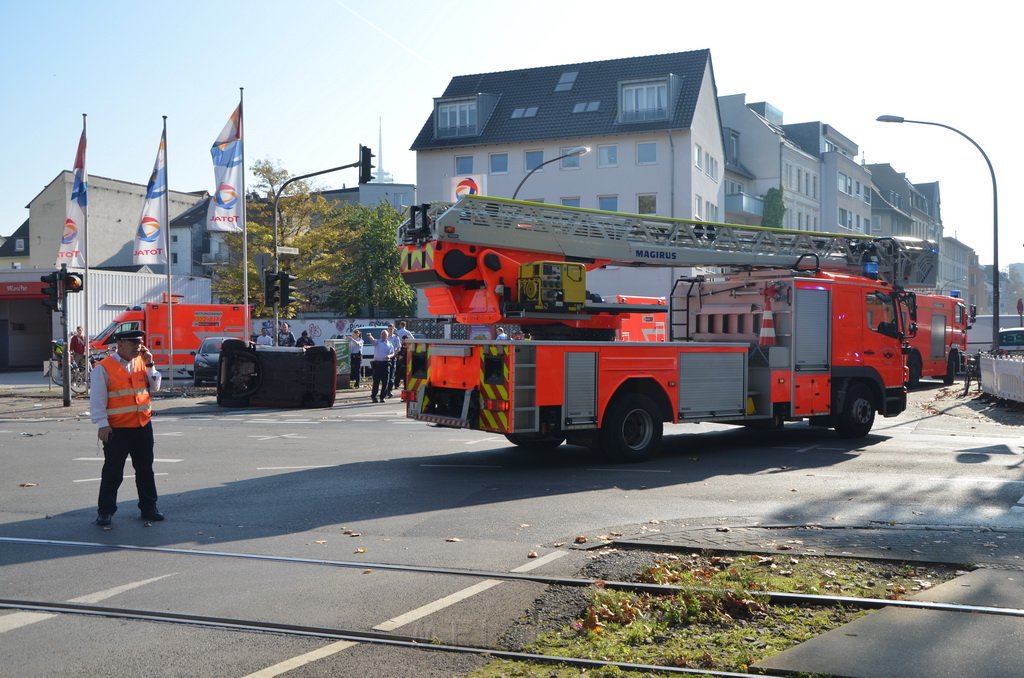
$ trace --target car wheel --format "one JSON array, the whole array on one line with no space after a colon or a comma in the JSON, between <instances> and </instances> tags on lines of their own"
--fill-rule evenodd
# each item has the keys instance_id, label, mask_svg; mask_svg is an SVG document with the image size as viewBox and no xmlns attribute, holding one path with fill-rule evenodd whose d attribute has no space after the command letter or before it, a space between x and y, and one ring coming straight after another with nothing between
<instances>
[{"instance_id":1,"label":"car wheel","mask_svg":"<svg viewBox=\"0 0 1024 678\"><path fill-rule=\"evenodd\" d=\"M842 410L837 416L836 431L842 438L858 438L866 436L872 428L875 416L875 406L868 387L860 383L855 383L847 389Z\"/></svg>"},{"instance_id":2,"label":"car wheel","mask_svg":"<svg viewBox=\"0 0 1024 678\"><path fill-rule=\"evenodd\" d=\"M919 354L913 352L907 359L908 370L909 374L907 384L907 388L916 388L920 385L920 381L922 374L922 360Z\"/></svg>"},{"instance_id":3,"label":"car wheel","mask_svg":"<svg viewBox=\"0 0 1024 678\"><path fill-rule=\"evenodd\" d=\"M657 407L652 399L643 394L625 394L615 399L609 408L601 427L599 435L600 448L609 460L618 463L633 463L645 461L651 458L660 445L663 431L663 423Z\"/></svg>"}]
</instances>

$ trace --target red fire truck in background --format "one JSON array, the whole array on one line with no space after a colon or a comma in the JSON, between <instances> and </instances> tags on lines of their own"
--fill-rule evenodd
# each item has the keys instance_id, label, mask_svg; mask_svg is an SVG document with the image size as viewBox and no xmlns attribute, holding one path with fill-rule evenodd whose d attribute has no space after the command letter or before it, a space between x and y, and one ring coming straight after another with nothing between
<instances>
[{"instance_id":1,"label":"red fire truck in background","mask_svg":"<svg viewBox=\"0 0 1024 678\"><path fill-rule=\"evenodd\" d=\"M431 314L453 316L462 323L515 323L529 327L536 342L415 340L409 349L406 391L407 417L437 425L495 432L521 447L548 449L567 441L597 449L614 461L640 461L658 449L665 423L716 422L773 428L798 419L833 428L843 437L862 437L870 431L876 414L895 416L906 408L903 342L916 315L915 295L902 289L905 284L929 284L934 278L936 252L928 243L722 224L606 212L468 195L451 207L416 206L400 230L401 271L407 283L424 290ZM669 302L669 340L661 344L614 340L627 314L662 311L656 304L607 303L585 291L585 271L609 264L637 266L718 267L677 281Z\"/></svg>"},{"instance_id":2,"label":"red fire truck in background","mask_svg":"<svg viewBox=\"0 0 1024 678\"><path fill-rule=\"evenodd\" d=\"M911 332L907 339L906 361L908 369L908 388L918 387L921 377L939 377L947 385L952 384L957 373L962 370L967 352L967 332L976 314L974 307L969 310L961 297L944 295L917 293L916 332Z\"/></svg>"}]
</instances>

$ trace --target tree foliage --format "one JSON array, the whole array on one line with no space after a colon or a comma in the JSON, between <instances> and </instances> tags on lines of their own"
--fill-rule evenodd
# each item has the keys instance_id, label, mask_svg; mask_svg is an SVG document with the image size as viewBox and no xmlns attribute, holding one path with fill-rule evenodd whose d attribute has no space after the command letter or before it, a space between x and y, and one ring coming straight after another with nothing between
<instances>
[{"instance_id":1,"label":"tree foliage","mask_svg":"<svg viewBox=\"0 0 1024 678\"><path fill-rule=\"evenodd\" d=\"M296 247L300 254L280 256L280 268L298 278L292 285L294 304L280 308L280 316L288 318L305 311L330 311L343 315L411 314L415 297L413 290L401 280L395 235L402 216L386 202L376 206L328 202L305 182L298 181L288 185L279 198L278 246ZM263 273L256 267L255 256L261 254L273 255L273 206L275 194L288 179L288 173L267 160L260 160L251 169L258 179L247 199L248 262L250 303L255 306L255 316L270 316L272 309L264 306ZM241 234L225 234L225 240L233 259L230 265L218 270L213 285L216 296L233 303L242 303Z\"/></svg>"},{"instance_id":2,"label":"tree foliage","mask_svg":"<svg viewBox=\"0 0 1024 678\"><path fill-rule=\"evenodd\" d=\"M763 215L761 225L767 227L782 228L785 209L782 189L774 186L765 193L763 201Z\"/></svg>"}]
</instances>

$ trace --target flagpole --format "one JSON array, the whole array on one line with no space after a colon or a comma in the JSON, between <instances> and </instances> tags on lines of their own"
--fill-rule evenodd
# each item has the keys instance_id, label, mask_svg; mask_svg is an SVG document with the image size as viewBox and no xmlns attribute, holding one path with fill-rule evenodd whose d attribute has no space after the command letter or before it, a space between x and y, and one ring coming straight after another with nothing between
<instances>
[{"instance_id":1,"label":"flagpole","mask_svg":"<svg viewBox=\"0 0 1024 678\"><path fill-rule=\"evenodd\" d=\"M82 251L84 267L83 279L84 297L83 302L84 306L83 319L86 357L85 366L87 371L91 369L91 362L89 358L91 352L90 345L90 294L89 273L88 242L89 233L88 224L88 214L89 210L87 197L83 223ZM83 181L88 187L88 179L87 166L83 157ZM86 114L82 113L83 125L82 135L87 139Z\"/></svg>"},{"instance_id":2,"label":"flagpole","mask_svg":"<svg viewBox=\"0 0 1024 678\"><path fill-rule=\"evenodd\" d=\"M248 271L246 195L245 180L246 169L245 160L243 124L244 116L244 88L240 87L240 96L238 130L239 141L242 145L241 163L242 167L241 178L241 191L240 195L242 202L242 264L243 274L242 278L245 327L245 335L242 339L247 342L251 337L252 329L250 315Z\"/></svg>"},{"instance_id":3,"label":"flagpole","mask_svg":"<svg viewBox=\"0 0 1024 678\"><path fill-rule=\"evenodd\" d=\"M164 203L164 217L167 223L162 225L164 232L164 246L166 261L167 293L168 302L167 307L168 328L167 337L169 387L174 388L174 372L175 366L174 362L173 335L174 330L173 319L173 302L172 275L171 271L172 259L170 248L170 233L169 188L168 159L166 137L167 124L166 122L167 116L163 115L163 124L165 188L163 197Z\"/></svg>"}]
</instances>

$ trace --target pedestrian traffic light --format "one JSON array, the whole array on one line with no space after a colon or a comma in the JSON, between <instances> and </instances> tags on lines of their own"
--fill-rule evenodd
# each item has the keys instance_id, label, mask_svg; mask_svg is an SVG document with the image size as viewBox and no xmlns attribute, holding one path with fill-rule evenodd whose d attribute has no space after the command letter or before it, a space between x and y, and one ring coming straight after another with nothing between
<instances>
[{"instance_id":1,"label":"pedestrian traffic light","mask_svg":"<svg viewBox=\"0 0 1024 678\"><path fill-rule=\"evenodd\" d=\"M50 285L42 288L42 293L47 297L42 300L42 304L54 311L59 310L59 303L61 296L60 272L54 272L40 277L43 283Z\"/></svg>"},{"instance_id":2,"label":"pedestrian traffic light","mask_svg":"<svg viewBox=\"0 0 1024 678\"><path fill-rule=\"evenodd\" d=\"M265 290L264 305L268 307L274 306L279 302L280 298L279 279L277 274L269 270L264 270L264 282Z\"/></svg>"},{"instance_id":3,"label":"pedestrian traffic light","mask_svg":"<svg viewBox=\"0 0 1024 678\"><path fill-rule=\"evenodd\" d=\"M283 307L289 305L293 300L291 296L291 284L296 278L287 272L281 271L278 275L280 286L279 285L280 295L280 303Z\"/></svg>"},{"instance_id":4,"label":"pedestrian traffic light","mask_svg":"<svg viewBox=\"0 0 1024 678\"><path fill-rule=\"evenodd\" d=\"M67 272L64 277L64 290L66 294L81 292L84 288L84 280L81 273Z\"/></svg>"},{"instance_id":5,"label":"pedestrian traffic light","mask_svg":"<svg viewBox=\"0 0 1024 678\"><path fill-rule=\"evenodd\" d=\"M365 184L371 182L374 178L370 171L375 167L371 164L374 157L370 148L362 145L359 145L359 173L358 184Z\"/></svg>"}]
</instances>

